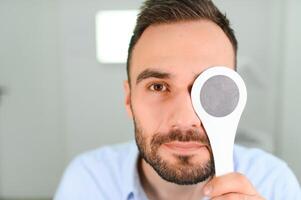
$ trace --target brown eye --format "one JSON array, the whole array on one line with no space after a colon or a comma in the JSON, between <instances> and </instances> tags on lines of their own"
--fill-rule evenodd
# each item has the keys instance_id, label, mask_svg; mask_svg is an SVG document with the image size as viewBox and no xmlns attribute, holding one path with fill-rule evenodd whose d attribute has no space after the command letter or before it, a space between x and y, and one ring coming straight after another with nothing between
<instances>
[{"instance_id":1,"label":"brown eye","mask_svg":"<svg viewBox=\"0 0 301 200\"><path fill-rule=\"evenodd\" d=\"M156 83L154 85L153 83L150 87L150 90L154 91L163 92L167 90L167 87L163 84Z\"/></svg>"}]
</instances>

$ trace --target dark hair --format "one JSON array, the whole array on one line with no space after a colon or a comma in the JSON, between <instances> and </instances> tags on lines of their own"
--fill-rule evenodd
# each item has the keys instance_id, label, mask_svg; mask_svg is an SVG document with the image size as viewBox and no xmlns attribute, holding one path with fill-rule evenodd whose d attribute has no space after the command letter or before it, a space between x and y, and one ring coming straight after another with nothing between
<instances>
[{"instance_id":1,"label":"dark hair","mask_svg":"<svg viewBox=\"0 0 301 200\"><path fill-rule=\"evenodd\" d=\"M235 67L236 65L237 46L237 41L233 30L230 26L229 20L227 19L226 15L221 13L211 0L146 0L142 6L138 15L137 22L131 38L128 50L127 65L127 75L130 82L130 65L132 54L133 49L135 45L139 39L146 28L153 24L172 23L182 21L190 21L204 19L209 20L215 23L222 29L229 39L232 44L234 50L235 56Z\"/></svg>"}]
</instances>

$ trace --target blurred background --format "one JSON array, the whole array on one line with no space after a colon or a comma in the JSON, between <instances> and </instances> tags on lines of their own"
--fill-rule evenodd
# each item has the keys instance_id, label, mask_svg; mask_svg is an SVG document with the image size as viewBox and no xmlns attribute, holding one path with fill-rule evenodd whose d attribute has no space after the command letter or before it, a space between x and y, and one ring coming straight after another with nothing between
<instances>
[{"instance_id":1,"label":"blurred background","mask_svg":"<svg viewBox=\"0 0 301 200\"><path fill-rule=\"evenodd\" d=\"M101 27L96 31L96 16L99 11L113 10L120 11L138 9L142 1L138 0L27 0L0 0L0 199L51 199L57 187L64 170L72 158L81 153L104 145L122 142L133 139L133 129L131 121L127 116L124 108L122 82L126 77L125 63L101 62L97 57L97 41L102 45L96 33L101 34ZM301 91L300 87L301 61L300 51L301 45L301 0L214 0L217 6L229 17L239 42L238 70L246 81L249 99L239 127L237 142L252 147L259 147L276 155L286 161L300 181L301 177L301 130L300 126L301 114ZM121 25L127 25L125 18L119 17L117 21Z\"/></svg>"}]
</instances>

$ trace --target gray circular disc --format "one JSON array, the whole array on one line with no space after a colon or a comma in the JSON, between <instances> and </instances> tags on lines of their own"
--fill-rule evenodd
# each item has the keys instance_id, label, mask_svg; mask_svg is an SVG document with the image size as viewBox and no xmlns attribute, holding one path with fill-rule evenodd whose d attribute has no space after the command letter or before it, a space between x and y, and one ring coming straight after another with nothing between
<instances>
[{"instance_id":1,"label":"gray circular disc","mask_svg":"<svg viewBox=\"0 0 301 200\"><path fill-rule=\"evenodd\" d=\"M234 111L238 103L239 99L239 90L235 82L230 78L226 76L222 75L217 75L208 79L204 84L201 89L200 96L200 100L203 107L206 112L211 115L215 117L223 117L228 115Z\"/></svg>"}]
</instances>

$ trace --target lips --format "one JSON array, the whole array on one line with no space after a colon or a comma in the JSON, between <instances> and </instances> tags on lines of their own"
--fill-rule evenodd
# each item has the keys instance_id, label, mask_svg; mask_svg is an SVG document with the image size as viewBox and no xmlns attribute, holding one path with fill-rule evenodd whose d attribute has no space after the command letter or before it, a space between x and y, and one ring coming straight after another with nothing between
<instances>
[{"instance_id":1,"label":"lips","mask_svg":"<svg viewBox=\"0 0 301 200\"><path fill-rule=\"evenodd\" d=\"M206 149L206 146L198 142L181 142L175 141L177 142L172 142L163 144L164 147L166 148L170 151L177 154L189 154L198 153L198 152L203 150Z\"/></svg>"}]
</instances>

